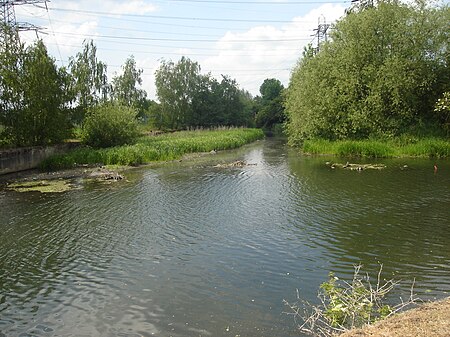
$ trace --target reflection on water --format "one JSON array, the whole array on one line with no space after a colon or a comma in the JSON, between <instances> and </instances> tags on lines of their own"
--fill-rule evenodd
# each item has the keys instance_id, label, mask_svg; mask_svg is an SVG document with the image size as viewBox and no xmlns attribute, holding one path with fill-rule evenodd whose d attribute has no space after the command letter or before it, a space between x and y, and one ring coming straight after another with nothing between
<instances>
[{"instance_id":1,"label":"reflection on water","mask_svg":"<svg viewBox=\"0 0 450 337\"><path fill-rule=\"evenodd\" d=\"M434 174L432 160L410 160L406 169L404 160L384 160L387 170L358 172L332 169L323 164L330 158L300 156L278 140L267 140L237 150L186 162L163 165L157 168L133 170L127 174L129 181L108 185L84 183L83 188L57 195L0 191L0 336L255 336L296 336L293 321L283 313L282 299L294 300L297 287L304 298L314 301L318 287L332 270L342 277L351 277L353 264L361 262L372 275L383 262L386 277L406 280L400 293L408 291L411 280L416 279L416 289L422 298L444 297L450 291L449 212L450 162L440 160L438 173ZM215 168L216 163L231 162L239 159L254 164L241 168Z\"/></svg>"}]
</instances>

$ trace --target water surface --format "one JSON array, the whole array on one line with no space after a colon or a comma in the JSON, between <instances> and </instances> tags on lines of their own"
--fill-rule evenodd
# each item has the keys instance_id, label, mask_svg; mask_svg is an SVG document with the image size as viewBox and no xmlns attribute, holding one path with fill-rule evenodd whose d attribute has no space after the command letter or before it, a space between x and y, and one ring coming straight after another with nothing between
<instances>
[{"instance_id":1,"label":"water surface","mask_svg":"<svg viewBox=\"0 0 450 337\"><path fill-rule=\"evenodd\" d=\"M385 277L404 280L394 296L407 295L412 279L416 279L416 291L423 299L442 298L450 292L450 163L446 160L438 161L439 172L434 173L432 160L380 160L388 166L385 170L356 172L329 168L325 161L347 161L334 158L301 156L278 140L268 139L237 150L151 168L142 168L125 173L129 181L110 184L76 182L81 188L60 194L21 193L0 190L0 336L297 336L292 318L284 314L283 298L295 302L297 288L303 298L314 302L319 285L331 270L344 279L351 277L354 264L362 263L365 271L375 276L381 262ZM229 168L213 167L220 163L228 163L244 159L250 166Z\"/></svg>"}]
</instances>

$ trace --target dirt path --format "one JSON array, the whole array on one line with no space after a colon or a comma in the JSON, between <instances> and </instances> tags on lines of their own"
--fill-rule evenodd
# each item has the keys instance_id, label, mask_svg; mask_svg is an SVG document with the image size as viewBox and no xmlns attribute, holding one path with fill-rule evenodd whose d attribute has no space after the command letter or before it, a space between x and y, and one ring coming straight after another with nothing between
<instances>
[{"instance_id":1,"label":"dirt path","mask_svg":"<svg viewBox=\"0 0 450 337\"><path fill-rule=\"evenodd\" d=\"M414 309L409 310L373 325L360 329L352 330L338 336L340 337L428 337L450 337L450 296L444 300L424 304Z\"/></svg>"}]
</instances>

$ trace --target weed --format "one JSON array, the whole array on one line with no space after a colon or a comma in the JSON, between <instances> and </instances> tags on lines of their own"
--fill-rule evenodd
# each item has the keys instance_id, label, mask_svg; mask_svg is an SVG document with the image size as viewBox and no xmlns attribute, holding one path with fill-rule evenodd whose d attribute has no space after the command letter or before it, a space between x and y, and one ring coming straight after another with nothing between
<instances>
[{"instance_id":1,"label":"weed","mask_svg":"<svg viewBox=\"0 0 450 337\"><path fill-rule=\"evenodd\" d=\"M301 300L297 290L297 296L298 302L291 304L284 300L285 305L289 308L288 314L293 315L295 320L299 319L303 322L298 325L299 331L315 336L329 337L339 333L384 319L398 312L411 304L416 303L418 299L414 296L413 291L414 281L411 290L410 298L405 302L402 300L398 305L387 305L385 299L387 295L399 283L393 280L381 281L382 266L380 266L376 284L372 284L368 275L360 276L361 265L357 265L355 269L352 281L350 283L340 279L331 272L329 280L321 285L318 295L321 305L313 305L306 301Z\"/></svg>"}]
</instances>

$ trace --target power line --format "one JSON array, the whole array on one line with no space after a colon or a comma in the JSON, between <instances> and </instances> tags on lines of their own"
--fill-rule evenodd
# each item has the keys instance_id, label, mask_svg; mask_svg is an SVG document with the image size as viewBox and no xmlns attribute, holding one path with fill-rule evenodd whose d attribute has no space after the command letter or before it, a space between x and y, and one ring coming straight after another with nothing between
<instances>
[{"instance_id":1,"label":"power line","mask_svg":"<svg viewBox=\"0 0 450 337\"><path fill-rule=\"evenodd\" d=\"M234 22L239 22L262 23L290 23L290 20L272 20L244 19L222 18L212 18L190 17L171 16L167 16L144 14L129 14L111 13L99 11L78 10L74 9L68 9L53 7L54 8L49 8L50 10L66 12L72 12L84 14L92 14L110 16L120 16L137 17L157 19L165 19L195 21Z\"/></svg>"},{"instance_id":2,"label":"power line","mask_svg":"<svg viewBox=\"0 0 450 337\"><path fill-rule=\"evenodd\" d=\"M142 54L159 55L163 54L168 55L180 55L203 56L218 56L218 53L188 53L186 50L177 52L171 51L172 52L160 51L155 51L133 50L125 49L111 48L97 47L97 50L112 51L136 54ZM225 54L219 50L220 56L253 56L255 52L244 53L240 50L232 51L234 50L225 50ZM291 52L298 51L298 48L292 48L290 49L284 48L282 49L277 49L278 51L283 52ZM79 48L81 46L77 45L63 44L58 44L60 46L75 48ZM280 54L271 54L265 53L264 56L277 56ZM47 42L48 45L58 45L55 43ZM158 46L156 47L169 48L173 48L166 46ZM201 48L204 50L212 50L209 48ZM190 47L186 47L187 49Z\"/></svg>"},{"instance_id":3,"label":"power line","mask_svg":"<svg viewBox=\"0 0 450 337\"><path fill-rule=\"evenodd\" d=\"M62 60L62 55L57 41L56 36L54 31L52 22L50 16L47 6L46 2L45 4L47 11L48 19L53 36L54 37L57 48L57 50L61 60L61 65L64 66L64 62Z\"/></svg>"},{"instance_id":4,"label":"power line","mask_svg":"<svg viewBox=\"0 0 450 337\"><path fill-rule=\"evenodd\" d=\"M180 36L181 35L190 36L217 37L217 34L204 34L192 33L161 31L154 31L138 29L128 28L118 26L96 25L97 28L102 28L118 30L125 31L145 33L154 34L161 34L176 35ZM52 22L56 22L70 24L83 24L83 22L75 21L70 21L58 20L52 19ZM295 29L295 32L310 32L310 29L306 30ZM46 19L40 18L38 19L42 20ZM217 29L221 29L223 28L219 28ZM199 27L194 27L197 28Z\"/></svg>"},{"instance_id":5,"label":"power line","mask_svg":"<svg viewBox=\"0 0 450 337\"><path fill-rule=\"evenodd\" d=\"M293 1L289 2L273 1L245 1L223 0L169 0L169 2L193 3L197 3L228 4L244 4L267 5L290 5L313 4L331 4L350 3L350 0L344 1Z\"/></svg>"},{"instance_id":6,"label":"power line","mask_svg":"<svg viewBox=\"0 0 450 337\"><path fill-rule=\"evenodd\" d=\"M112 39L140 40L141 41L156 41L179 42L218 42L218 39L183 39L161 38L142 37L126 36L107 35L93 34L85 34L62 32L57 32L58 34L70 36L80 36L97 38L98 37ZM296 42L300 41L309 40L309 38L293 38L291 39L253 39L231 40L226 40L225 42L235 43L270 42Z\"/></svg>"}]
</instances>

